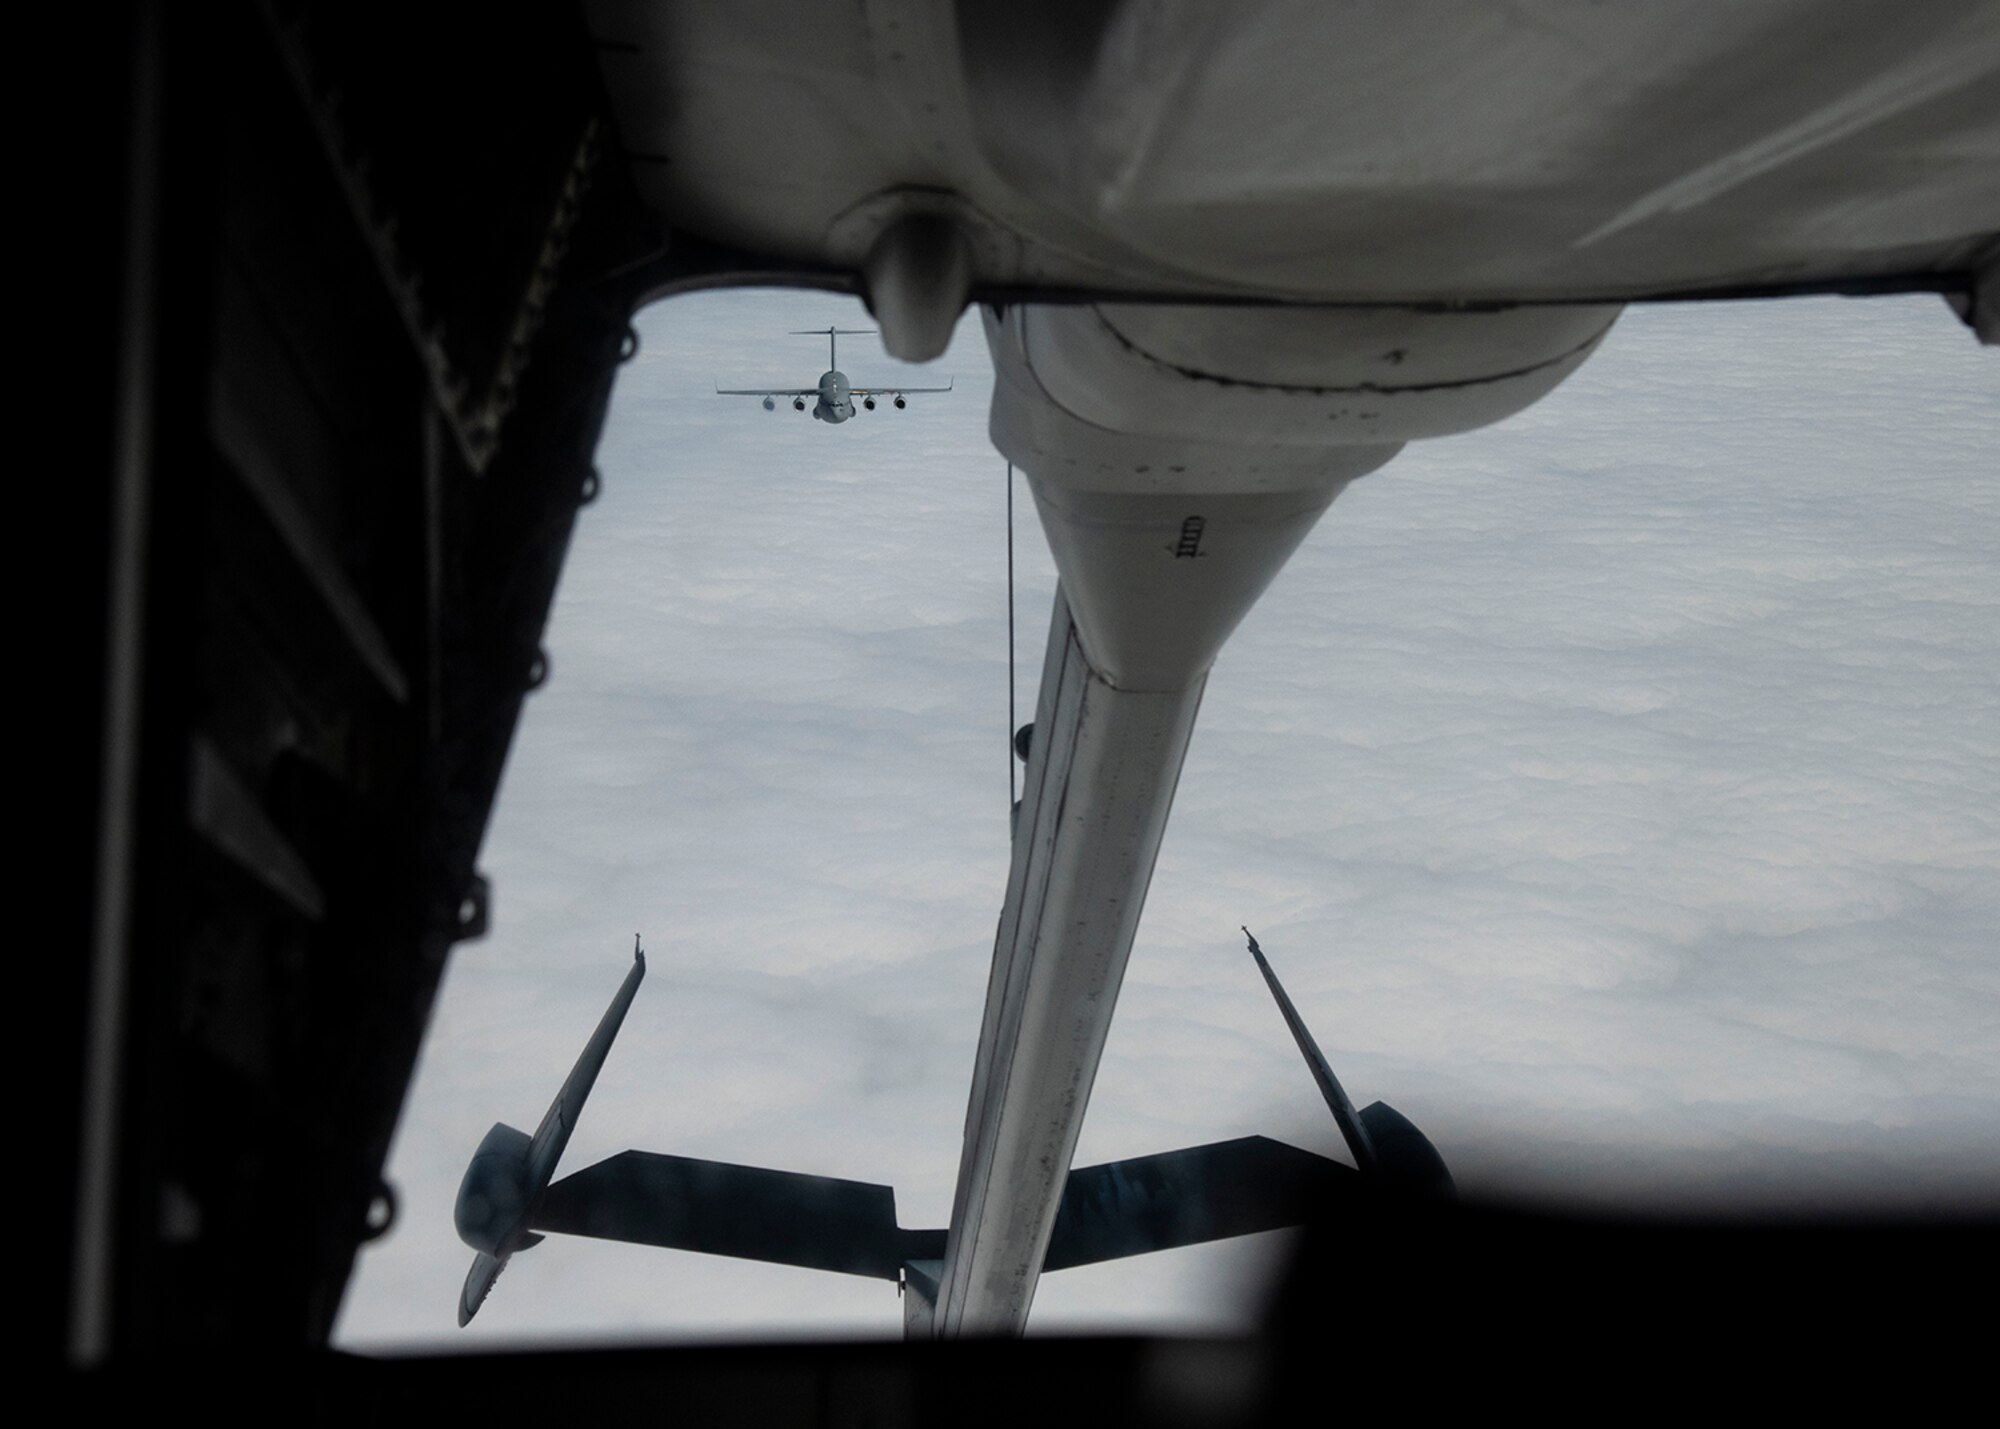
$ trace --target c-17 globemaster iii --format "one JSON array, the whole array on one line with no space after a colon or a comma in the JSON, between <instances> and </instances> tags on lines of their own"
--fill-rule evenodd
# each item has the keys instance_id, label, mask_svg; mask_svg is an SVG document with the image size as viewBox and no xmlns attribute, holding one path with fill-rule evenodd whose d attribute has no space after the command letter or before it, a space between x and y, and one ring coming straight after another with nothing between
<instances>
[{"instance_id":1,"label":"c-17 globemaster iii","mask_svg":"<svg viewBox=\"0 0 2000 1429\"><path fill-rule=\"evenodd\" d=\"M811 389L716 389L718 395L746 395L762 397L765 411L775 410L777 399L790 397L794 410L806 411L806 398L814 399L812 414L815 419L831 423L844 422L855 415L855 400L859 400L863 409L873 411L879 399L886 399L898 410L906 407L906 395L910 393L940 393L952 391L955 379L943 387L919 387L897 386L855 387L838 367L836 343L838 335L872 335L876 330L846 330L830 327L824 330L795 330L791 335L825 335L829 341L829 368Z\"/></svg>"}]
</instances>

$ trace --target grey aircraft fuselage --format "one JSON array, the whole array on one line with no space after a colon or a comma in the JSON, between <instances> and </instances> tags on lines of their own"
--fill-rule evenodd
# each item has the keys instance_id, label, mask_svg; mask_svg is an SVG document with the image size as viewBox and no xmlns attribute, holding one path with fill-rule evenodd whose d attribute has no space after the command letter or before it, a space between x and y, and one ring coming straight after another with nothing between
<instances>
[{"instance_id":1,"label":"grey aircraft fuselage","mask_svg":"<svg viewBox=\"0 0 2000 1429\"><path fill-rule=\"evenodd\" d=\"M844 422L855 415L849 379L835 368L824 373L818 381L818 396L812 414L815 419L832 423Z\"/></svg>"}]
</instances>

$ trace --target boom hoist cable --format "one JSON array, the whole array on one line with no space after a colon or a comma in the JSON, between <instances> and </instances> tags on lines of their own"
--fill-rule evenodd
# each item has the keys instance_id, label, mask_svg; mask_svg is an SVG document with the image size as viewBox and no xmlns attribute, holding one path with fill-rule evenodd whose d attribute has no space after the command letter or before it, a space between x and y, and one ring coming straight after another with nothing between
<instances>
[{"instance_id":1,"label":"boom hoist cable","mask_svg":"<svg viewBox=\"0 0 2000 1429\"><path fill-rule=\"evenodd\" d=\"M1006 541L1009 710L1008 725L1009 806L1011 819L1018 800L1016 761L1017 748L1016 743L1017 717L1014 565L1013 470L1011 461L1006 464Z\"/></svg>"}]
</instances>

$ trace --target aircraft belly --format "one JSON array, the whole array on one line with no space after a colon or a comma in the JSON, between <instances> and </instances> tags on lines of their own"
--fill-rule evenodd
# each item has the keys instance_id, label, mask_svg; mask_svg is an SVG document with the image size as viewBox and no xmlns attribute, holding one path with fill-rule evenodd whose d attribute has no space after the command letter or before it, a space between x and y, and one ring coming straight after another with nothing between
<instances>
[{"instance_id":1,"label":"aircraft belly","mask_svg":"<svg viewBox=\"0 0 2000 1429\"><path fill-rule=\"evenodd\" d=\"M1741 6L1558 5L1467 7L1440 0L1386 6L1160 3L957 5L871 0L864 27L776 22L773 7L590 0L593 29L620 39L599 56L622 138L633 152L675 158L632 165L640 199L684 230L743 249L857 272L891 223L914 212L945 212L965 233L975 280L993 286L1373 303L1561 301L1968 271L1990 256L2000 115L1991 98L2000 68L2000 11L1984 0L1781 0Z\"/></svg>"},{"instance_id":2,"label":"aircraft belly","mask_svg":"<svg viewBox=\"0 0 2000 1429\"><path fill-rule=\"evenodd\" d=\"M939 1335L1019 1333L1028 1315L1206 678L1170 692L1117 690L1089 667L1063 598L1057 596L1027 789L1023 798L977 1061L952 1224L933 1329Z\"/></svg>"}]
</instances>

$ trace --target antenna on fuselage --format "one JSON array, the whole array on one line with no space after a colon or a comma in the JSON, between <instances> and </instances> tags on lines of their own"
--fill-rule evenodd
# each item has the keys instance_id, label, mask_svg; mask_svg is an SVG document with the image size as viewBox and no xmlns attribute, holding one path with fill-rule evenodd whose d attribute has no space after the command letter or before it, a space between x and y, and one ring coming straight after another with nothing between
<instances>
[{"instance_id":1,"label":"antenna on fuselage","mask_svg":"<svg viewBox=\"0 0 2000 1429\"><path fill-rule=\"evenodd\" d=\"M838 335L875 335L879 330L855 330L839 329L831 327L821 330L795 330L789 335L826 335L829 339L829 370L838 370L836 351L836 340Z\"/></svg>"}]
</instances>

